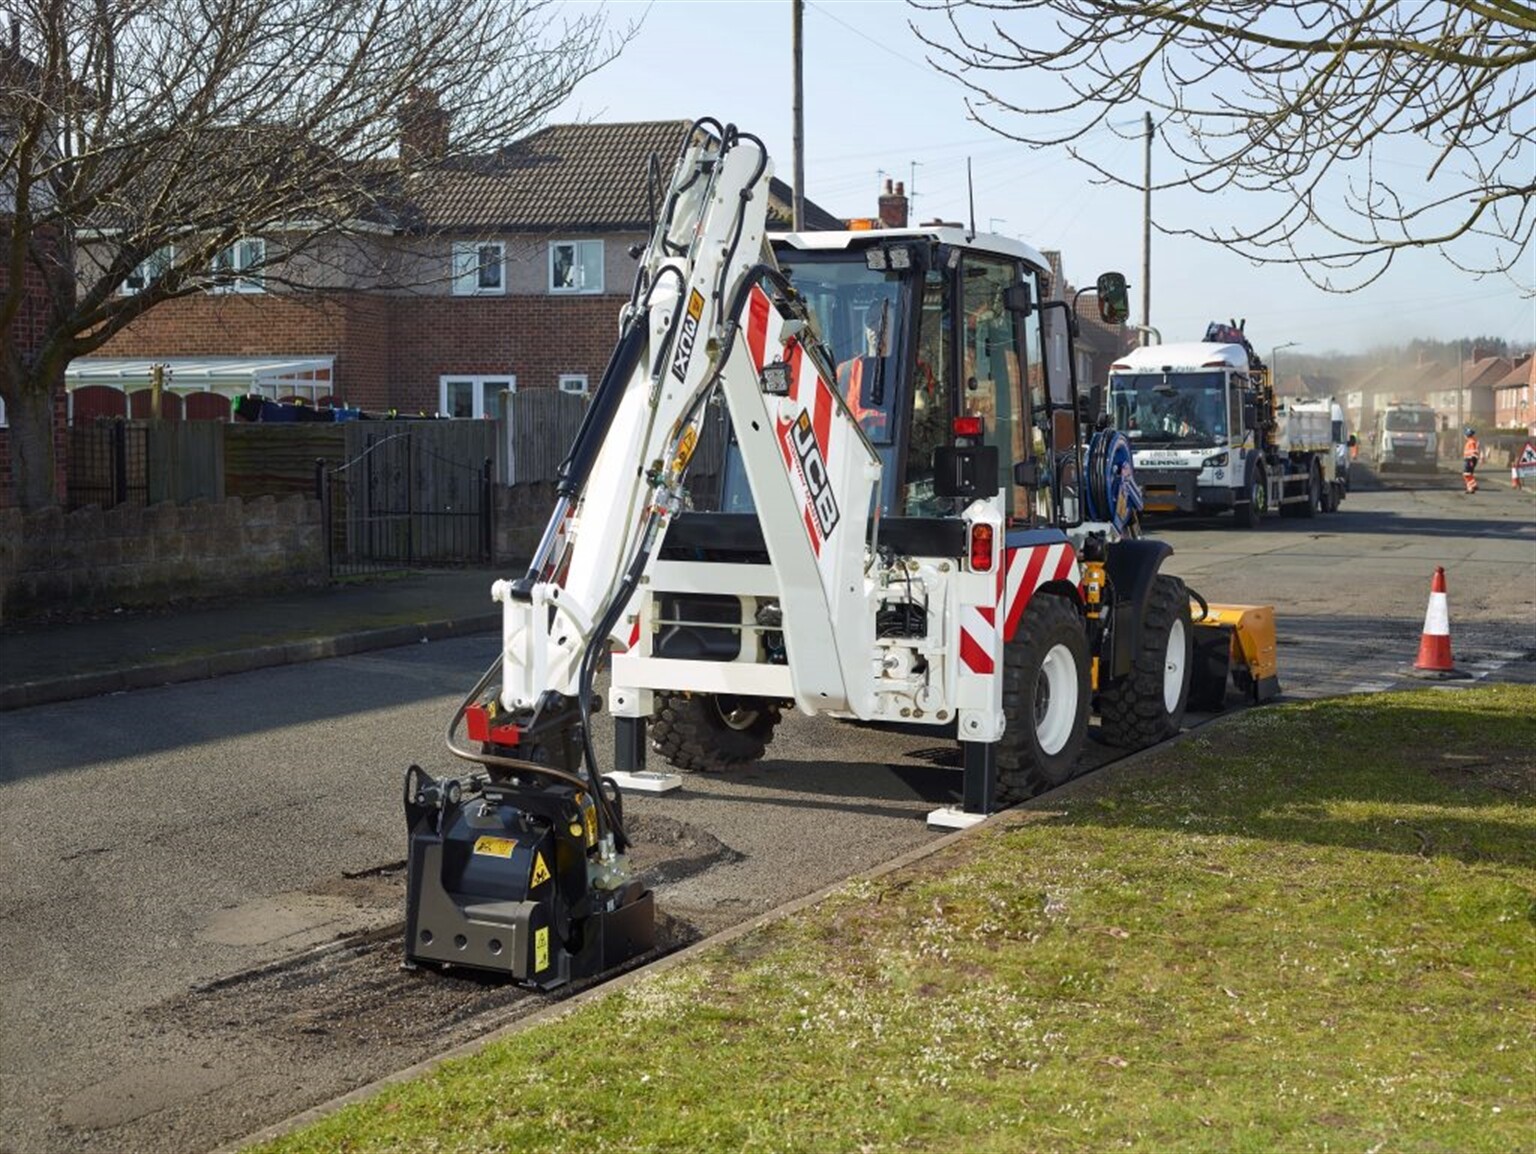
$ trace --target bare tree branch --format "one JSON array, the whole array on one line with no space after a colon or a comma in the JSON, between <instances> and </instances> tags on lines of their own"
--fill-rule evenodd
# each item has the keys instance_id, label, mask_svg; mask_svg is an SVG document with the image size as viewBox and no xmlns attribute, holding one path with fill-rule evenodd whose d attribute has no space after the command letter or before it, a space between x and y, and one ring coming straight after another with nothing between
<instances>
[{"instance_id":1,"label":"bare tree branch","mask_svg":"<svg viewBox=\"0 0 1536 1154\"><path fill-rule=\"evenodd\" d=\"M10 50L10 27L0 40L0 212L12 225L2 256L9 274L0 301L0 393L11 410L13 450L20 436L30 457L17 471L23 505L36 504L51 475L35 458L52 444L47 429L18 430L16 413L48 414L37 398L61 387L64 367L164 301L228 285L237 273L300 292L317 287L313 270L372 249L391 262L370 271L376 283L399 283L410 274L387 246L347 245L348 239L383 233L420 237L427 225L412 203L436 174L484 161L539 126L581 79L614 57L630 31L609 32L602 15L571 18L556 0L14 0L20 52ZM29 272L50 290L42 341L24 354L18 333ZM261 261L238 271L219 267L219 254L251 236L268 238ZM138 292L124 294L124 279L162 252L173 255ZM402 148L402 133L417 128L434 142L429 149Z\"/></svg>"},{"instance_id":2,"label":"bare tree branch","mask_svg":"<svg viewBox=\"0 0 1536 1154\"><path fill-rule=\"evenodd\" d=\"M1335 291L1355 290L1380 276L1402 249L1436 248L1458 269L1506 276L1524 295L1535 292L1528 260L1536 218L1536 6L1520 0L1157 0L908 0L914 8L943 17L932 29L909 23L931 51L930 62L968 87L970 116L1003 137L1042 147L1063 145L1104 180L1140 189L1139 175L1113 171L1087 157L1077 143L1127 105L1157 109L1160 138L1176 162L1177 172L1154 187L1244 192L1243 207L1262 206L1260 223L1158 228L1224 245L1259 263L1298 264L1313 282ZM1012 88L1031 90L1028 101L1008 95Z\"/></svg>"}]
</instances>

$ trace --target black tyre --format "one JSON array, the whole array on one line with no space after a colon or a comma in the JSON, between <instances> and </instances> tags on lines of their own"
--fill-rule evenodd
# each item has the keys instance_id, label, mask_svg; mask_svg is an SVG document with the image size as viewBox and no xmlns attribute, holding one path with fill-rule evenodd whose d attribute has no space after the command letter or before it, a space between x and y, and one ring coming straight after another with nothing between
<instances>
[{"instance_id":1,"label":"black tyre","mask_svg":"<svg viewBox=\"0 0 1536 1154\"><path fill-rule=\"evenodd\" d=\"M778 703L758 697L704 694L657 694L657 710L649 724L651 745L669 764L684 771L713 772L761 759L782 716Z\"/></svg>"},{"instance_id":2,"label":"black tyre","mask_svg":"<svg viewBox=\"0 0 1536 1154\"><path fill-rule=\"evenodd\" d=\"M1301 517L1313 517L1321 507L1323 488L1320 469L1315 463L1309 468L1307 499L1306 504L1297 506L1297 515Z\"/></svg>"},{"instance_id":3,"label":"black tyre","mask_svg":"<svg viewBox=\"0 0 1536 1154\"><path fill-rule=\"evenodd\" d=\"M1073 776L1087 733L1089 694L1089 665L1086 635L1076 608L1060 597L1042 593L1030 599L1013 640L1004 647L1003 707L1007 725L997 751L998 774L997 800L1001 805L1021 801L1065 782Z\"/></svg>"},{"instance_id":4,"label":"black tyre","mask_svg":"<svg viewBox=\"0 0 1536 1154\"><path fill-rule=\"evenodd\" d=\"M1140 749L1166 739L1179 732L1187 706L1193 658L1193 632L1188 593L1183 580L1161 573L1154 580L1142 626L1138 650L1133 659L1131 673L1099 691L1098 702L1102 737L1110 744L1125 749Z\"/></svg>"},{"instance_id":5,"label":"black tyre","mask_svg":"<svg viewBox=\"0 0 1536 1154\"><path fill-rule=\"evenodd\" d=\"M1326 482L1323 487L1320 507L1320 511L1324 513L1331 513L1336 512L1343 497L1343 481L1336 480L1332 482Z\"/></svg>"},{"instance_id":6,"label":"black tyre","mask_svg":"<svg viewBox=\"0 0 1536 1154\"><path fill-rule=\"evenodd\" d=\"M1268 507L1267 483L1264 468L1256 466L1249 481L1247 501L1237 502L1234 508L1234 516L1239 528L1254 529L1260 527L1263 516Z\"/></svg>"}]
</instances>

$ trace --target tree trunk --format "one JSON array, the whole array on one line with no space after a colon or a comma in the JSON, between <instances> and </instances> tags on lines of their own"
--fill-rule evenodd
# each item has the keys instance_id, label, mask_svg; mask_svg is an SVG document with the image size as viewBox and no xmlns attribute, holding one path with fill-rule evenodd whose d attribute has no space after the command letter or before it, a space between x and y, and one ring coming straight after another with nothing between
<instances>
[{"instance_id":1,"label":"tree trunk","mask_svg":"<svg viewBox=\"0 0 1536 1154\"><path fill-rule=\"evenodd\" d=\"M14 386L5 390L13 479L17 504L24 510L35 510L60 502L62 496L56 489L54 407L54 390L35 378L23 377L20 381L6 382Z\"/></svg>"}]
</instances>

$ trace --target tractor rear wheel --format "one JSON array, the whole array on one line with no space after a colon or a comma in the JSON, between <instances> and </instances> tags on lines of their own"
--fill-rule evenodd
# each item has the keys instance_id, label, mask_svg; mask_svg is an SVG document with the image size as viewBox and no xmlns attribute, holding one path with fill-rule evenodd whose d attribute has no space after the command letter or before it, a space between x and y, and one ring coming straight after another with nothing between
<instances>
[{"instance_id":1,"label":"tractor rear wheel","mask_svg":"<svg viewBox=\"0 0 1536 1154\"><path fill-rule=\"evenodd\" d=\"M649 732L652 746L670 764L684 771L713 772L761 759L782 716L778 702L751 696L677 693L656 695L656 713L650 721Z\"/></svg>"},{"instance_id":2,"label":"tractor rear wheel","mask_svg":"<svg viewBox=\"0 0 1536 1154\"><path fill-rule=\"evenodd\" d=\"M1193 631L1187 590L1182 579L1160 573L1154 580L1140 634L1140 642L1130 674L1100 691L1098 701L1102 735L1107 743L1120 748L1140 749L1166 739L1178 733L1187 707L1193 656Z\"/></svg>"},{"instance_id":3,"label":"tractor rear wheel","mask_svg":"<svg viewBox=\"0 0 1536 1154\"><path fill-rule=\"evenodd\" d=\"M1043 594L1033 597L1026 608L1013 641L1005 645L1003 676L1003 707L1007 725L997 751L998 777L996 801L1006 806L1065 783L1072 777L1087 734L1089 691L1087 638L1077 610L1061 597Z\"/></svg>"}]
</instances>

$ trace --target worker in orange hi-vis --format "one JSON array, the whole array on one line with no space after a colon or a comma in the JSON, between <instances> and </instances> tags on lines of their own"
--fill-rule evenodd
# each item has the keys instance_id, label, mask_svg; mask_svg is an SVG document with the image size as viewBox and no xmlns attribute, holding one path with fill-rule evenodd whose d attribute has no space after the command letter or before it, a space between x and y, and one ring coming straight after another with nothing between
<instances>
[{"instance_id":1,"label":"worker in orange hi-vis","mask_svg":"<svg viewBox=\"0 0 1536 1154\"><path fill-rule=\"evenodd\" d=\"M1463 452L1464 462L1463 478L1466 494L1477 493L1478 486L1475 474L1476 467L1482 456L1482 450L1474 428L1467 425L1464 429L1465 440Z\"/></svg>"},{"instance_id":2,"label":"worker in orange hi-vis","mask_svg":"<svg viewBox=\"0 0 1536 1154\"><path fill-rule=\"evenodd\" d=\"M864 320L865 353L838 365L838 387L853 414L868 435L879 441L885 435L890 398L883 395L877 383L882 371L881 361L890 354L892 321L891 301L878 301L869 307Z\"/></svg>"}]
</instances>

